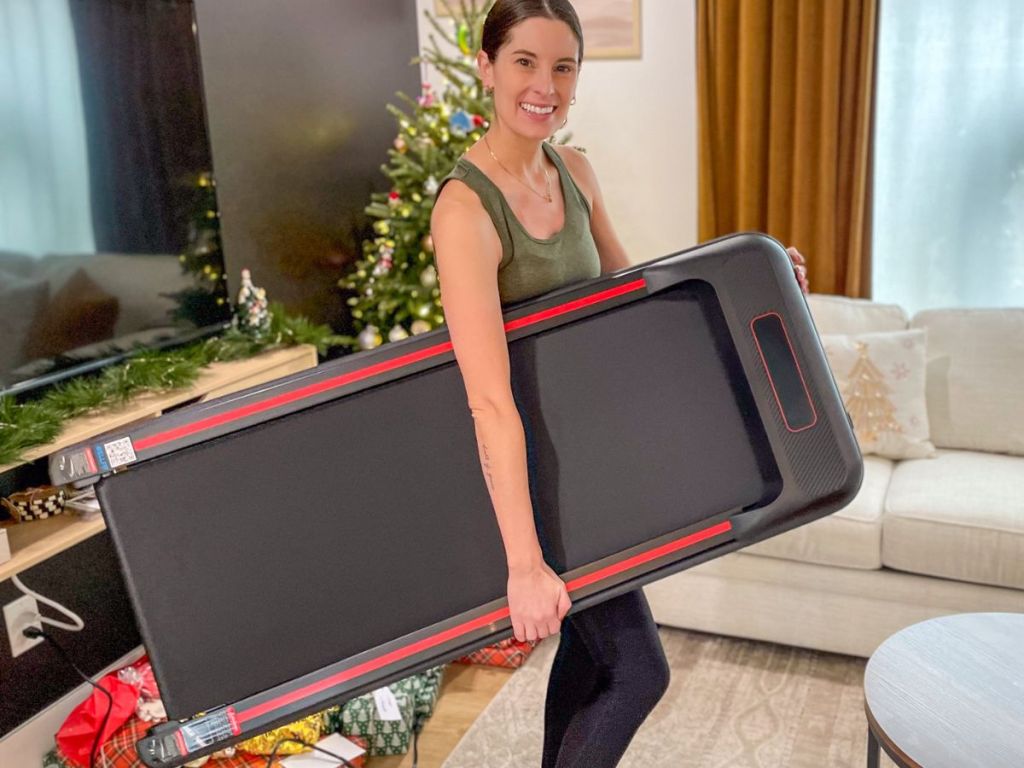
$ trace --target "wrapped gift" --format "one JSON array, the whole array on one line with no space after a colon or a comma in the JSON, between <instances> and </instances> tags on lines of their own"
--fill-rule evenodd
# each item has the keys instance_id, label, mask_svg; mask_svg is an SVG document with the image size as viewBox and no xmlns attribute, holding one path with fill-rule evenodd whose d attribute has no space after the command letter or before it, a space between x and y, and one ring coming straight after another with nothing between
<instances>
[{"instance_id":1,"label":"wrapped gift","mask_svg":"<svg viewBox=\"0 0 1024 768\"><path fill-rule=\"evenodd\" d=\"M478 650L458 659L455 663L474 664L514 669L521 666L536 646L539 641L530 641L520 642L513 637Z\"/></svg>"},{"instance_id":2,"label":"wrapped gift","mask_svg":"<svg viewBox=\"0 0 1024 768\"><path fill-rule=\"evenodd\" d=\"M320 738L323 725L322 714L316 714L243 741L236 745L238 750L255 755L270 755L278 744L277 755L291 755L306 751L306 747L294 741L282 741L278 743L281 739L292 739L314 745Z\"/></svg>"},{"instance_id":3,"label":"wrapped gift","mask_svg":"<svg viewBox=\"0 0 1024 768\"><path fill-rule=\"evenodd\" d=\"M136 716L132 716L119 728L113 734L100 748L96 763L101 768L145 768L144 764L139 760L135 746L136 742L144 737L148 730L154 724L142 720ZM228 749L214 754L212 757L203 757L188 763L188 767L200 768L263 768L266 764L266 757ZM62 754L59 746L44 757L43 768L75 768L75 764Z\"/></svg>"},{"instance_id":4,"label":"wrapped gift","mask_svg":"<svg viewBox=\"0 0 1024 768\"><path fill-rule=\"evenodd\" d=\"M433 714L443 674L443 665L390 684L387 688L397 708L397 719L387 719L381 713L377 698L381 694L369 693L351 700L324 713L325 730L339 732L349 738L360 737L368 742L367 751L370 756L397 755L406 753L409 749L413 733L418 733L424 721Z\"/></svg>"}]
</instances>

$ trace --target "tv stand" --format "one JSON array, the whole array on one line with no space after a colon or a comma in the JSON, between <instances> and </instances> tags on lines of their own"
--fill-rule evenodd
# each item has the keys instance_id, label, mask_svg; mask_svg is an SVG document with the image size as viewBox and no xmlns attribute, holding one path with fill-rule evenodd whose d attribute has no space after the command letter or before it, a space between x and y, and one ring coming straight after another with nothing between
<instances>
[{"instance_id":1,"label":"tv stand","mask_svg":"<svg viewBox=\"0 0 1024 768\"><path fill-rule=\"evenodd\" d=\"M0 467L1 474L75 444L136 422L153 418L175 407L194 402L201 402L313 367L318 363L316 349L311 344L274 349L243 360L212 364L203 370L195 384L190 387L162 393L144 393L135 398L126 406L76 418L68 422L60 436L52 442L26 451L21 461ZM0 565L0 582L5 580L104 530L106 525L100 515L84 521L74 514L64 514L45 520L16 524L7 527L12 559Z\"/></svg>"}]
</instances>

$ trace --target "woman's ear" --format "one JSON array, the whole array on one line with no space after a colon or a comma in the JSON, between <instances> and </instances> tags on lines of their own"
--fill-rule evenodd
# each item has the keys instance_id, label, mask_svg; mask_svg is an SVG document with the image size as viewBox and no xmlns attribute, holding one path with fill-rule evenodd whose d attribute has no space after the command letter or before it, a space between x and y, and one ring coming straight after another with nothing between
<instances>
[{"instance_id":1,"label":"woman's ear","mask_svg":"<svg viewBox=\"0 0 1024 768\"><path fill-rule=\"evenodd\" d=\"M476 56L476 62L481 81L486 88L493 88L493 66L486 52L480 49Z\"/></svg>"}]
</instances>

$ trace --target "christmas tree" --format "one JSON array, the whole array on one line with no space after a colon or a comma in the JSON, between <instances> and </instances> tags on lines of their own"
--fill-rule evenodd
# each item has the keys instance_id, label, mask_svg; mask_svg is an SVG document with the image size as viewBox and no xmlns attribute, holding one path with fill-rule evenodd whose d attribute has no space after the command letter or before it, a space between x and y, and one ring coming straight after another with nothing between
<instances>
[{"instance_id":1,"label":"christmas tree","mask_svg":"<svg viewBox=\"0 0 1024 768\"><path fill-rule=\"evenodd\" d=\"M168 295L176 301L178 305L172 315L175 320L186 321L198 327L206 327L228 319L226 275L221 272L220 220L217 204L214 178L210 172L201 172L195 180L193 214L187 247L179 256L183 271L194 276L194 286Z\"/></svg>"},{"instance_id":2,"label":"christmas tree","mask_svg":"<svg viewBox=\"0 0 1024 768\"><path fill-rule=\"evenodd\" d=\"M445 81L439 92L426 82L416 100L403 93L397 94L405 108L389 104L386 109L397 119L399 130L382 171L392 183L388 193L374 193L366 212L373 220L374 237L363 242L363 255L338 285L356 293L348 299L359 349L371 349L386 340L394 341L435 328L444 323L429 227L432 209L440 180L449 173L460 156L483 135L493 109L478 77L474 57L479 47L483 21L492 0L464 0L457 11L446 6L451 16L448 27L428 12L424 13L437 35L431 33L425 54L413 60L414 65L424 62L436 69ZM443 52L436 37L441 36L454 55Z\"/></svg>"},{"instance_id":3,"label":"christmas tree","mask_svg":"<svg viewBox=\"0 0 1024 768\"><path fill-rule=\"evenodd\" d=\"M862 446L866 447L875 442L882 433L889 432L899 433L903 430L894 417L895 408L888 396L889 390L884 381L884 376L868 357L868 345L863 342L857 342L858 359L849 373L847 386L842 394L847 409L854 424L856 434Z\"/></svg>"}]
</instances>

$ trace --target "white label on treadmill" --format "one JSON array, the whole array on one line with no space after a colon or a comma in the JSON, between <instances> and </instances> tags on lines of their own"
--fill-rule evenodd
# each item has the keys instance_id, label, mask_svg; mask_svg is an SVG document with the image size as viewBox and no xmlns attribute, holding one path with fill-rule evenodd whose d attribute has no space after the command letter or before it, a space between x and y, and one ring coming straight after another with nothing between
<instances>
[{"instance_id":1,"label":"white label on treadmill","mask_svg":"<svg viewBox=\"0 0 1024 768\"><path fill-rule=\"evenodd\" d=\"M130 436L104 444L104 450L107 456L111 469L136 461L136 456Z\"/></svg>"},{"instance_id":2,"label":"white label on treadmill","mask_svg":"<svg viewBox=\"0 0 1024 768\"><path fill-rule=\"evenodd\" d=\"M396 699L392 691L387 687L382 687L372 692L380 719L386 721L398 721L402 719L401 713Z\"/></svg>"}]
</instances>

